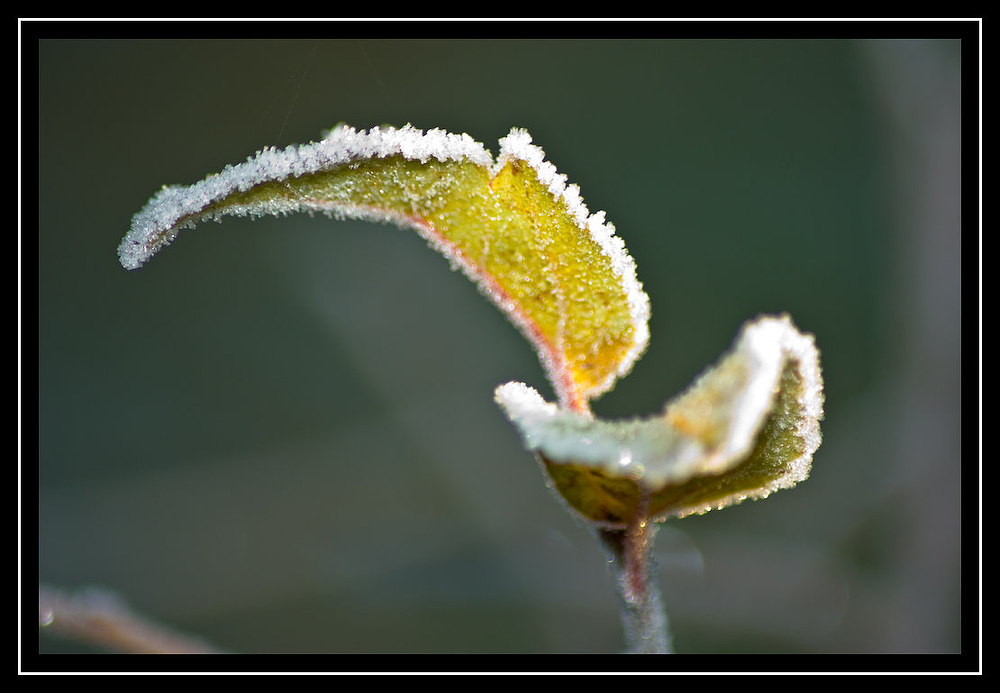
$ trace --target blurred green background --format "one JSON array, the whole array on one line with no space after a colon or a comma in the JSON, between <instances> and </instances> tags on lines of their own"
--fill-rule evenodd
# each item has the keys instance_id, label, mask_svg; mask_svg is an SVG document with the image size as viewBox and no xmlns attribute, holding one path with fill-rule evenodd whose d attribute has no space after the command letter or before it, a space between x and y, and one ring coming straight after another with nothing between
<instances>
[{"instance_id":1,"label":"blurred green background","mask_svg":"<svg viewBox=\"0 0 1000 693\"><path fill-rule=\"evenodd\" d=\"M142 613L234 652L602 653L622 647L616 598L603 552L587 529L560 505L491 397L498 383L521 379L552 395L529 343L467 281L412 233L394 227L311 218L231 220L190 230L140 272L125 272L115 253L133 215L162 184L192 183L267 146L311 141L340 120L361 128L384 123L466 132L492 150L512 126L525 127L594 211L605 210L630 249L652 303L651 346L630 375L593 407L605 417L652 414L727 348L745 319L785 310L821 347L827 398L824 438L808 482L763 501L669 523L660 532L656 554L675 647L681 653L953 653L962 649L961 630L961 40L384 40L360 37L340 40L44 40L39 41L39 570L41 583L74 591L91 585L113 590ZM89 652L88 646L42 635L40 652Z\"/></svg>"}]
</instances>

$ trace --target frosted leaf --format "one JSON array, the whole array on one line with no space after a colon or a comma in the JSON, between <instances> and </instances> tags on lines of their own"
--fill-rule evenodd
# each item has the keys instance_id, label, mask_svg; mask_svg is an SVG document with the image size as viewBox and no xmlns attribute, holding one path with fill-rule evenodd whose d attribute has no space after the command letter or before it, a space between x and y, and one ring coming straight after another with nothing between
<instances>
[{"instance_id":1,"label":"frosted leaf","mask_svg":"<svg viewBox=\"0 0 1000 693\"><path fill-rule=\"evenodd\" d=\"M121 265L136 270L184 230L204 220L233 216L285 215L294 212L322 212L334 218L389 222L414 230L477 284L483 294L495 303L533 344L563 406L578 411L588 411L589 400L609 390L642 354L648 342L649 301L636 277L635 265L602 212L591 216L576 186L568 184L524 130L514 128L502 141L498 160L466 134L457 135L436 129L425 132L409 126L362 131L340 124L315 143L264 150L193 185L163 187L133 219L131 229L118 247Z\"/></svg>"},{"instance_id":2,"label":"frosted leaf","mask_svg":"<svg viewBox=\"0 0 1000 693\"><path fill-rule=\"evenodd\" d=\"M520 432L527 448L539 454L554 484L570 504L586 518L615 526L629 522L637 512L648 512L651 517L679 516L725 506L744 499L764 497L775 490L789 487L808 477L813 453L819 447L823 397L817 350L812 337L799 332L787 316L761 318L744 326L731 351L704 373L685 392L669 402L661 416L621 421L604 421L576 412L558 409L522 384L506 384L495 391L498 403Z\"/></svg>"}]
</instances>

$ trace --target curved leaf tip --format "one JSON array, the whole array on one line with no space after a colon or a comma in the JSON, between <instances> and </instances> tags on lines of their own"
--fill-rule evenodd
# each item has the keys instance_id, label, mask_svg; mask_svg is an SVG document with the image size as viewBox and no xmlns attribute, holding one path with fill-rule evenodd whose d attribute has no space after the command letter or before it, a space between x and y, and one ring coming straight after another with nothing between
<instances>
[{"instance_id":1,"label":"curved leaf tip","mask_svg":"<svg viewBox=\"0 0 1000 693\"><path fill-rule=\"evenodd\" d=\"M227 166L220 172L192 185L164 186L132 219L131 229L119 245L119 259L126 269L138 269L176 236L178 231L206 218L227 215L273 215L314 209L319 200L269 199L247 194L243 200L233 199L234 195L249 193L260 186L336 169L352 162L396 156L423 163L433 158L439 161L466 161L489 167L493 161L489 151L466 134L457 135L437 129L425 132L408 125L400 129L375 127L365 133L342 124L327 133L321 141L300 145L291 145L282 150L271 147L259 151L241 164Z\"/></svg>"}]
</instances>

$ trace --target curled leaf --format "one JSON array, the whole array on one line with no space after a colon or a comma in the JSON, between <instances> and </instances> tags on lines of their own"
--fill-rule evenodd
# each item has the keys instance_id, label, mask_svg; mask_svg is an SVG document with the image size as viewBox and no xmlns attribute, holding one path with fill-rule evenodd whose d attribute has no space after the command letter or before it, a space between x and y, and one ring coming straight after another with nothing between
<instances>
[{"instance_id":1,"label":"curled leaf","mask_svg":"<svg viewBox=\"0 0 1000 693\"><path fill-rule=\"evenodd\" d=\"M787 316L762 318L745 324L731 351L666 406L662 414L647 419L607 422L545 402L535 390L519 382L499 386L495 399L521 433L526 446L537 453L558 493L583 517L610 527L624 526L637 520L677 517L723 507L750 498L760 498L804 480L809 474L812 456L819 445L823 397L818 355L812 336L800 333Z\"/></svg>"},{"instance_id":2,"label":"curled leaf","mask_svg":"<svg viewBox=\"0 0 1000 693\"><path fill-rule=\"evenodd\" d=\"M568 185L524 130L514 129L501 141L498 160L470 137L433 130L426 133L409 126L360 131L340 125L319 142L278 150L269 148L194 185L165 187L137 214L119 248L121 264L135 270L176 237L179 230L228 215L257 216L319 211L334 217L391 222L415 230L477 284L533 344L562 405L575 411L589 411L588 401L611 388L643 352L648 340L649 302L635 274L635 265L603 212L590 215L575 185Z\"/></svg>"}]
</instances>

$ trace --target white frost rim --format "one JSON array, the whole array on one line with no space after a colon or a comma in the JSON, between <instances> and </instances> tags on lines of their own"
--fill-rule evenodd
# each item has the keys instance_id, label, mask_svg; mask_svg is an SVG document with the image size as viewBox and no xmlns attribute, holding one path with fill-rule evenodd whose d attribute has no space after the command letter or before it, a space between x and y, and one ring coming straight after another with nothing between
<instances>
[{"instance_id":1,"label":"white frost rim","mask_svg":"<svg viewBox=\"0 0 1000 693\"><path fill-rule=\"evenodd\" d=\"M724 448L705 466L705 450L695 441L674 430L659 417L611 422L591 418L546 402L536 390L522 383L510 382L497 387L495 399L518 430L527 449L542 453L552 461L587 465L603 469L613 476L631 478L654 490L672 482L682 481L696 474L721 473L739 463L752 449L758 431L770 410L782 367L788 357L797 361L804 388L801 403L806 413L798 422L796 433L805 443L804 453L790 464L788 473L761 490L762 495L793 485L809 476L811 458L821 442L819 421L823 413L823 397L817 350L812 336L798 332L788 316L764 317L745 325L736 341L735 351L748 359L751 377L734 407L733 421Z\"/></svg>"}]
</instances>

